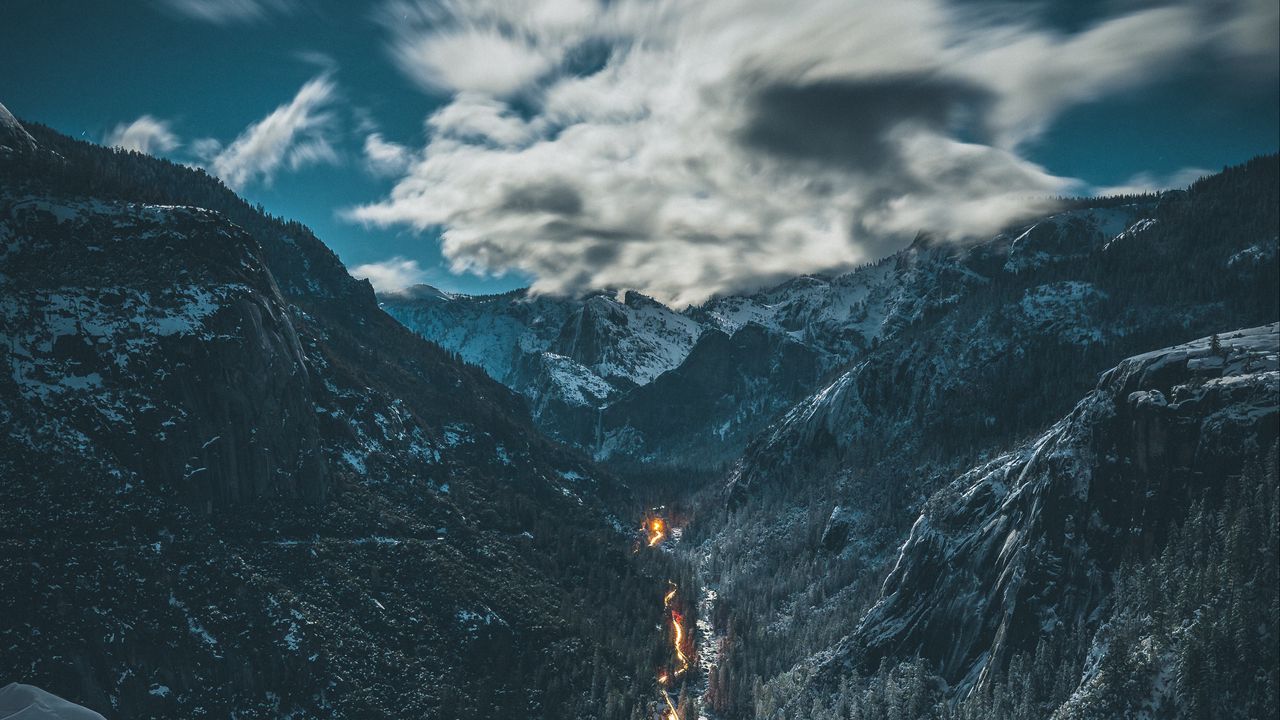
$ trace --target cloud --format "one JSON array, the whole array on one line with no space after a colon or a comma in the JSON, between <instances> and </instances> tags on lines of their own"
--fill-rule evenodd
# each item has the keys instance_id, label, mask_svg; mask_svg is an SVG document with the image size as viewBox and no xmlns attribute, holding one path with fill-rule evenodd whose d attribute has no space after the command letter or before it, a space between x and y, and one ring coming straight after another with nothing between
<instances>
[{"instance_id":1,"label":"cloud","mask_svg":"<svg viewBox=\"0 0 1280 720\"><path fill-rule=\"evenodd\" d=\"M267 19L273 14L287 14L292 12L294 5L292 0L157 0L165 10L191 19L219 25L260 22Z\"/></svg>"},{"instance_id":2,"label":"cloud","mask_svg":"<svg viewBox=\"0 0 1280 720\"><path fill-rule=\"evenodd\" d=\"M1169 189L1184 189L1203 177L1213 174L1212 170L1195 167L1186 167L1166 175L1160 175L1148 172L1137 173L1119 185L1095 188L1093 194L1100 196L1140 194L1151 193Z\"/></svg>"},{"instance_id":3,"label":"cloud","mask_svg":"<svg viewBox=\"0 0 1280 720\"><path fill-rule=\"evenodd\" d=\"M128 124L120 123L105 136L104 144L110 147L116 147L148 154L163 154L175 149L181 145L179 138L172 131L168 121L158 119L150 115L143 115Z\"/></svg>"},{"instance_id":4,"label":"cloud","mask_svg":"<svg viewBox=\"0 0 1280 720\"><path fill-rule=\"evenodd\" d=\"M394 293L424 282L426 278L426 272L421 269L417 261L397 256L384 261L359 265L350 269L349 274L358 279L368 279L378 293Z\"/></svg>"},{"instance_id":5,"label":"cloud","mask_svg":"<svg viewBox=\"0 0 1280 720\"><path fill-rule=\"evenodd\" d=\"M396 0L387 4L380 15L383 24L393 31L392 56L403 71L424 89L430 91L470 91L502 96L514 93L542 76L563 60L571 43L593 18L597 9L595 0L567 0L527 3L516 0L436 0L429 2L410 2ZM520 21L519 26L508 23L514 17Z\"/></svg>"},{"instance_id":6,"label":"cloud","mask_svg":"<svg viewBox=\"0 0 1280 720\"><path fill-rule=\"evenodd\" d=\"M312 50L306 50L293 53L293 57L301 63L312 66L328 74L332 74L338 70L339 64L335 58L328 54L320 51Z\"/></svg>"},{"instance_id":7,"label":"cloud","mask_svg":"<svg viewBox=\"0 0 1280 720\"><path fill-rule=\"evenodd\" d=\"M293 170L316 164L337 164L338 156L333 144L335 118L329 108L336 98L336 88L327 76L320 76L306 83L289 103L281 106L262 119L250 125L236 138L223 148L204 140L197 150L212 154L209 164L210 170L232 188L239 189L256 179L269 184L282 168Z\"/></svg>"},{"instance_id":8,"label":"cloud","mask_svg":"<svg viewBox=\"0 0 1280 720\"><path fill-rule=\"evenodd\" d=\"M1251 29L1248 18L1275 15L1265 3L1225 1L1210 11L1198 2L1140 3L1067 32L1040 24L1031 12L1006 3L882 2L875 0L727 0L716 2L625 0L543 3L518 0L394 1L383 7L390 53L407 76L427 92L450 98L426 119L428 140L385 199L346 211L353 222L441 230L442 250L455 271L529 273L538 292L567 293L593 287L633 287L675 304L699 302L712 294L747 289L798 273L843 270L900 248L922 229L955 241L995 232L1023 216L1052 208L1048 197L1088 191L1077 179L1056 176L1026 158L1025 150L1064 110L1168 76L1182 65L1244 52L1256 60L1276 43Z\"/></svg>"},{"instance_id":9,"label":"cloud","mask_svg":"<svg viewBox=\"0 0 1280 720\"><path fill-rule=\"evenodd\" d=\"M384 140L380 133L374 132L366 136L363 148L366 168L374 175L382 177L396 177L406 172L412 163L413 153L407 146Z\"/></svg>"}]
</instances>

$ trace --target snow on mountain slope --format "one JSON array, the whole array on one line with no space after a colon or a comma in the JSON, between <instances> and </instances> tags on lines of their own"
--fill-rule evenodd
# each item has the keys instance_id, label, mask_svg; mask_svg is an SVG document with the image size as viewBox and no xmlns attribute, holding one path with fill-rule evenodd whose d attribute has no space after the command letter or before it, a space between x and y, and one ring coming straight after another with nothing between
<instances>
[{"instance_id":1,"label":"snow on mountain slope","mask_svg":"<svg viewBox=\"0 0 1280 720\"><path fill-rule=\"evenodd\" d=\"M1125 550L1148 546L1185 508L1184 500L1239 472L1244 461L1270 448L1280 429L1280 324L1223 333L1217 341L1207 338L1129 358L1103 375L1096 390L1041 436L962 475L931 498L912 529L874 607L867 613L848 645L865 666L875 667L881 657L925 656L948 682L969 686L1005 664L1014 651L1030 652L1042 636L1089 630Z\"/></svg>"},{"instance_id":2,"label":"snow on mountain slope","mask_svg":"<svg viewBox=\"0 0 1280 720\"><path fill-rule=\"evenodd\" d=\"M1098 384L1098 374L1136 354L1221 330L1274 322L1280 314L1280 266L1232 259L1275 236L1280 214L1275 201L1280 177L1278 157L1269 155L1160 197L1098 201L1093 209L1115 209L1118 213L1065 212L984 242L961 247L920 244L894 258L903 322L825 378L754 437L714 492L729 508L722 514L705 513L689 533L719 594L726 625L742 632L722 667L744 669L720 679L724 686L745 692L754 672L763 676L763 691L754 695L764 717L806 717L830 687L800 693L797 683L841 648L841 658L853 658L852 636L930 497L952 480L1045 432ZM927 668L950 659L950 626L931 626L939 638ZM895 664L910 661L915 646L888 644L880 656ZM1041 240L1044 257L1010 270L1010 256L1029 251ZM836 663L845 680L876 670L874 657L867 667ZM1123 239L1109 238L1090 223L1105 218ZM910 619L909 591L897 617ZM954 652L967 653L968 636L960 636ZM749 648L770 647L768 658ZM955 598L965 594L957 580Z\"/></svg>"},{"instance_id":3,"label":"snow on mountain slope","mask_svg":"<svg viewBox=\"0 0 1280 720\"><path fill-rule=\"evenodd\" d=\"M0 154L10 155L16 153L28 153L35 152L37 148L36 142L21 124L4 105L0 103Z\"/></svg>"},{"instance_id":4,"label":"snow on mountain slope","mask_svg":"<svg viewBox=\"0 0 1280 720\"><path fill-rule=\"evenodd\" d=\"M484 368L492 377L525 394L537 405L547 395L572 405L596 408L608 396L646 383L681 363L702 331L698 324L633 291L620 296L595 292L577 300L531 297L522 290L496 296L465 296L426 291L422 285L408 293L382 296L381 307L414 331ZM574 369L566 373L566 363L573 363ZM536 377L549 382L545 385L535 382Z\"/></svg>"},{"instance_id":5,"label":"snow on mountain slope","mask_svg":"<svg viewBox=\"0 0 1280 720\"><path fill-rule=\"evenodd\" d=\"M1087 208L1055 214L1022 230L1009 241L1008 259L1004 268L1010 272L1023 272L1050 263L1081 256L1120 236L1143 217L1138 207L1130 205L1121 207Z\"/></svg>"},{"instance_id":6,"label":"snow on mountain slope","mask_svg":"<svg viewBox=\"0 0 1280 720\"><path fill-rule=\"evenodd\" d=\"M678 366L686 357L703 330L696 322L639 293L627 291L618 299L599 294L588 297L580 310L562 330L554 346L562 355L573 358L595 371L605 380L621 384L647 385L661 374Z\"/></svg>"},{"instance_id":7,"label":"snow on mountain slope","mask_svg":"<svg viewBox=\"0 0 1280 720\"><path fill-rule=\"evenodd\" d=\"M853 372L877 345L910 336L898 350L922 359L880 360L867 368L879 376L898 376L901 386L882 393L937 410L946 402L966 407L968 416L953 422L1012 427L1036 412L1031 408L1010 419L987 397L967 402L983 374L1010 371L1019 382L1018 356L1032 351L1099 364L1142 346L1143 338L1170 338L1174 327L1212 327L1205 318L1226 316L1209 292L1202 299L1174 298L1177 310L1160 307L1174 291L1160 286L1166 265L1183 261L1175 253L1207 254L1230 246L1232 261L1206 256L1205 272L1244 272L1251 282L1266 283L1268 232L1248 237L1217 237L1223 232L1252 232L1227 215L1212 218L1205 194L1174 191L1156 197L1090 200L985 240L959 244L933 242L926 236L883 260L835 277L804 276L755 293L716 298L677 313L630 292L623 301L605 292L578 299L528 298L521 292L493 298L442 297L383 299L384 308L419 333L483 366L492 376L529 398L542 430L603 458L713 467L737 457L754 435L757 448L765 444L797 419L819 416L806 394L833 395L819 385L834 372ZM682 433L666 432L649 417L665 401L658 391L697 376L717 388L696 402L680 401ZM834 435L842 448L860 431L859 419L809 427L799 433L810 440ZM750 337L726 344L709 335L712 330L732 337L754 326L769 336L770 362L735 353L758 352L763 345ZM1204 248L1194 249L1186 214L1196 217ZM729 355L715 362L693 349L700 343ZM794 417L769 428L779 414L799 402ZM810 385L797 395L794 384L773 382L790 376ZM691 436L715 440L682 449L680 444ZM658 384L659 377L680 370L684 380ZM1215 193L1214 204L1231 203L1230 192ZM1142 278L1134 287L1114 267ZM958 367L970 376L943 381ZM1258 196L1257 188L1245 187L1243 196ZM859 401L845 396L839 401L851 407ZM934 325L932 337L918 328Z\"/></svg>"},{"instance_id":8,"label":"snow on mountain slope","mask_svg":"<svg viewBox=\"0 0 1280 720\"><path fill-rule=\"evenodd\" d=\"M102 715L70 702L34 686L16 683L11 683L0 688L0 719L7 720L104 720Z\"/></svg>"},{"instance_id":9,"label":"snow on mountain slope","mask_svg":"<svg viewBox=\"0 0 1280 720\"><path fill-rule=\"evenodd\" d=\"M602 498L626 493L581 457L536 432L518 396L380 312L369 284L351 278L330 250L301 225L264 216L206 174L140 154L109 150L29 125L37 150L0 156L0 573L0 677L23 678L108 715L124 717L455 717L460 706L477 717L571 716L594 705L587 692L593 672L621 693L627 660L588 665L568 661L597 644L582 629L601 620L568 589L633 594L627 581L596 583L585 572L620 567L625 541L607 518ZM523 669L564 666L550 686Z\"/></svg>"},{"instance_id":10,"label":"snow on mountain slope","mask_svg":"<svg viewBox=\"0 0 1280 720\"><path fill-rule=\"evenodd\" d=\"M484 369L491 377L512 387L518 382L520 360L527 354L537 354L548 350L558 335L570 311L561 303L528 297L520 291L496 296L472 296L448 294L428 286L417 286L404 293L380 296L380 306L415 332L460 355L463 359Z\"/></svg>"},{"instance_id":11,"label":"snow on mountain slope","mask_svg":"<svg viewBox=\"0 0 1280 720\"><path fill-rule=\"evenodd\" d=\"M805 276L752 295L717 298L689 311L691 315L731 335L749 323L757 324L812 347L822 355L827 366L839 365L918 315L922 299L919 273L929 273L928 261L921 262L921 255L928 255L927 243L921 241L911 248L884 260L832 278Z\"/></svg>"}]
</instances>

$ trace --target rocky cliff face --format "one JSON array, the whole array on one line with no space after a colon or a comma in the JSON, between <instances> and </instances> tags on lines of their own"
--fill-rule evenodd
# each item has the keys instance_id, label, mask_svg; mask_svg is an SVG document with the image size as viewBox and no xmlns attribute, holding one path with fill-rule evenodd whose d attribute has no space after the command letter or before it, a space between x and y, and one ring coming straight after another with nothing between
<instances>
[{"instance_id":1,"label":"rocky cliff face","mask_svg":"<svg viewBox=\"0 0 1280 720\"><path fill-rule=\"evenodd\" d=\"M378 309L369 284L352 280L332 253L302 226L263 216L208 176L148 157L90 146L33 125L22 131L37 144L0 156L0 573L7 579L0 600L0 676L23 678L111 717L546 717L595 712L607 692L618 698L634 691L617 648L589 638L596 611L577 599L621 587L625 541L610 524L600 498L624 492L577 455L545 440L534 430L518 396L410 332ZM583 580L588 565L612 580ZM595 664L568 661L599 652Z\"/></svg>"},{"instance_id":2,"label":"rocky cliff face","mask_svg":"<svg viewBox=\"0 0 1280 720\"><path fill-rule=\"evenodd\" d=\"M1240 473L1246 459L1260 457L1280 435L1280 324L1228 333L1129 358L1102 376L1097 388L1041 436L962 475L932 497L913 526L878 599L848 643L873 667L884 657L924 657L949 682L964 690L1007 664L1014 651L1032 652L1042 636L1092 632L1122 558L1148 556L1164 542L1163 533L1183 516L1192 499L1221 488L1224 479Z\"/></svg>"},{"instance_id":3,"label":"rocky cliff face","mask_svg":"<svg viewBox=\"0 0 1280 720\"><path fill-rule=\"evenodd\" d=\"M0 306L8 345L3 350L16 394L6 405L13 414L9 434L33 453L80 453L91 443L123 465L134 479L143 475L164 483L207 513L215 506L268 496L324 500L332 484L323 458L309 363L288 310L256 242L242 230L210 212L194 208L9 194L1 201L6 298Z\"/></svg>"},{"instance_id":4,"label":"rocky cliff face","mask_svg":"<svg viewBox=\"0 0 1280 720\"><path fill-rule=\"evenodd\" d=\"M724 665L724 698L752 692L733 678L766 677L763 707L803 713L816 695L795 690L795 682L838 652L843 680L923 654L951 689L973 686L994 651L1005 662L1014 636L1024 638L1049 615L1017 614L1004 625L1005 606L988 595L1041 592L1041 608L1062 600L1059 615L1068 626L1097 602L1107 570L1075 564L1070 586L1046 573L1024 583L1016 576L1031 569L1011 564L1003 584L977 587L973 568L934 587L914 586L885 601L878 594L915 522L952 479L993 462L1026 439L1046 432L1098 383L1099 375L1135 354L1242 327L1274 322L1280 315L1280 270L1274 262L1279 210L1272 199L1280 175L1274 155L1200 181L1188 191L1071 209L982 243L960 247L920 242L893 258L900 321L755 436L709 502L725 501L729 512L709 513L687 533L716 579L727 626L744 635ZM1230 450L1232 438L1171 437L1180 420L1152 424L1136 415L1137 429L1125 429L1132 464L1157 462L1147 447L1211 458L1213 442ZM1098 507L1113 532L1133 514L1186 501L1174 485L1156 484L1109 498ZM931 556L924 540L911 582L946 574L963 559L954 545ZM1112 480L1111 470L1067 467L1065 459L1046 450L1035 466L1095 479L1090 491L1096 500ZM976 521L975 507L962 504L933 535L949 536L957 525ZM1185 456L1172 465L1222 479L1232 464L1198 466ZM1095 559L1116 563L1128 545L1104 545L1096 534ZM975 556L998 558L1011 525L997 542L985 536ZM1121 431L1111 426L1080 457L1119 452L1100 441ZM1090 514L1076 507L1074 537L1085 538ZM1069 496L1036 499L1043 507L1073 506ZM879 599L884 623L861 620ZM989 610L986 620L959 621L960 614ZM941 609L922 630L931 596ZM1152 381L1171 406L1170 388ZM857 646L863 663L846 663ZM766 582L774 589L763 598L757 590ZM1004 490L981 502L1003 502ZM1003 482L1016 487L1020 469ZM1117 391L1121 406L1133 390ZM1199 413L1193 401L1181 411ZM1005 558L1020 546L1011 540Z\"/></svg>"},{"instance_id":5,"label":"rocky cliff face","mask_svg":"<svg viewBox=\"0 0 1280 720\"><path fill-rule=\"evenodd\" d=\"M1276 210L1265 198L1277 187L1274 155L1201 182L1191 193L1173 192L1149 201L1068 211L975 246L911 248L893 259L910 269L899 282L903 295L914 298L900 328L884 334L876 348L860 356L753 439L730 483L738 494L762 479L829 472L843 464L900 462L904 447L930 461L997 441L1048 422L1091 384L1096 374L1128 354L1246 321L1265 322L1275 318L1277 275L1274 258Z\"/></svg>"}]
</instances>

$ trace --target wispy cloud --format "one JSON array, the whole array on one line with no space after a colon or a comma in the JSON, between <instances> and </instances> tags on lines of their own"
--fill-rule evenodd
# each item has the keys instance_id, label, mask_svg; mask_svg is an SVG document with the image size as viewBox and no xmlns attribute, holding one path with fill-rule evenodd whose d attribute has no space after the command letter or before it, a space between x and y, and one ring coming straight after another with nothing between
<instances>
[{"instance_id":1,"label":"wispy cloud","mask_svg":"<svg viewBox=\"0 0 1280 720\"><path fill-rule=\"evenodd\" d=\"M1253 25L1274 25L1274 3L1226 0L1210 10L1191 0L1136 4L1070 33L1040 24L1030 11L1002 2L957 4L939 0L891 4L873 0L727 0L720 2L445 0L396 0L383 7L390 51L403 72L426 91L453 98L426 120L430 139L386 199L347 212L357 222L442 229L442 249L456 271L500 272L517 269L535 277L534 290L557 293L592 287L636 287L677 305L799 273L847 268L902 246L920 229L955 240L996 231L1022 214L1046 210L1052 195L1088 191L1077 179L1056 176L1028 159L1024 149L1068 108L1142 85L1198 59L1270 52L1275 43Z\"/></svg>"},{"instance_id":2,"label":"wispy cloud","mask_svg":"<svg viewBox=\"0 0 1280 720\"><path fill-rule=\"evenodd\" d=\"M595 0L558 0L554 2L514 2L510 0L433 0L429 2L394 0L383 7L382 21L394 33L390 51L400 67L410 78L429 91L471 91L503 96L517 92L555 68L596 18L599 10ZM519 25L508 25L511 19L519 20Z\"/></svg>"},{"instance_id":3,"label":"wispy cloud","mask_svg":"<svg viewBox=\"0 0 1280 720\"><path fill-rule=\"evenodd\" d=\"M149 154L160 154L170 152L181 145L179 138L172 130L170 122L158 119L150 115L143 115L130 123L117 124L104 138L104 144L111 147L117 147Z\"/></svg>"},{"instance_id":4,"label":"wispy cloud","mask_svg":"<svg viewBox=\"0 0 1280 720\"><path fill-rule=\"evenodd\" d=\"M349 269L349 274L358 279L368 279L378 293L391 293L401 291L425 281L427 275L416 260L410 260L397 256L384 261L359 265Z\"/></svg>"},{"instance_id":5,"label":"wispy cloud","mask_svg":"<svg viewBox=\"0 0 1280 720\"><path fill-rule=\"evenodd\" d=\"M1150 193L1170 189L1184 189L1203 177L1213 174L1212 170L1195 167L1186 167L1172 173L1164 175L1147 172L1137 173L1119 185L1095 188L1093 193L1100 196Z\"/></svg>"},{"instance_id":6,"label":"wispy cloud","mask_svg":"<svg viewBox=\"0 0 1280 720\"><path fill-rule=\"evenodd\" d=\"M374 175L382 177L398 177L408 170L412 162L413 153L407 146L385 140L380 133L374 132L366 136L363 149L366 168Z\"/></svg>"},{"instance_id":7,"label":"wispy cloud","mask_svg":"<svg viewBox=\"0 0 1280 720\"><path fill-rule=\"evenodd\" d=\"M254 180L270 183L281 169L295 170L309 165L339 162L335 147L336 119L330 109L336 98L336 86L327 76L320 76L306 83L289 103L282 105L262 119L250 125L237 138L222 148L207 142L201 148L211 154L210 169L232 188L240 189Z\"/></svg>"},{"instance_id":8,"label":"wispy cloud","mask_svg":"<svg viewBox=\"0 0 1280 720\"><path fill-rule=\"evenodd\" d=\"M219 25L225 25L237 23L251 23L265 20L276 14L289 14L294 8L293 0L156 0L163 9L187 18Z\"/></svg>"},{"instance_id":9,"label":"wispy cloud","mask_svg":"<svg viewBox=\"0 0 1280 720\"><path fill-rule=\"evenodd\" d=\"M327 74L332 74L338 70L339 64L334 57L324 52L313 50L305 50L293 53L293 57L300 62L315 67Z\"/></svg>"}]
</instances>

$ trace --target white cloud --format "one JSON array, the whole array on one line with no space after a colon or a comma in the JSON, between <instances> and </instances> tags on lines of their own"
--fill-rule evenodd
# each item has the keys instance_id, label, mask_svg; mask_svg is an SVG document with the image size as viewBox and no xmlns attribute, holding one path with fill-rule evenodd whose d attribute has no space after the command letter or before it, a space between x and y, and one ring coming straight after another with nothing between
<instances>
[{"instance_id":1,"label":"white cloud","mask_svg":"<svg viewBox=\"0 0 1280 720\"><path fill-rule=\"evenodd\" d=\"M225 25L235 23L250 23L264 20L274 13L284 14L293 11L293 0L158 0L162 7L170 11L188 18L219 25Z\"/></svg>"},{"instance_id":2,"label":"white cloud","mask_svg":"<svg viewBox=\"0 0 1280 720\"><path fill-rule=\"evenodd\" d=\"M1184 189L1203 177L1213 174L1212 170L1195 167L1186 167L1166 175L1161 175L1148 172L1141 172L1134 175L1119 185L1095 188L1093 192L1099 196L1138 194L1151 193L1169 189Z\"/></svg>"},{"instance_id":3,"label":"white cloud","mask_svg":"<svg viewBox=\"0 0 1280 720\"><path fill-rule=\"evenodd\" d=\"M330 74L338 70L339 64L335 58L328 54L320 51L310 50L294 52L293 57L301 63L315 67L324 72Z\"/></svg>"},{"instance_id":4,"label":"white cloud","mask_svg":"<svg viewBox=\"0 0 1280 720\"><path fill-rule=\"evenodd\" d=\"M494 32L467 32L463 33L442 33L405 42L398 47L396 53L398 62L426 87L448 90L469 90L504 95L515 91L547 71L555 59L524 42L508 38Z\"/></svg>"},{"instance_id":5,"label":"white cloud","mask_svg":"<svg viewBox=\"0 0 1280 720\"><path fill-rule=\"evenodd\" d=\"M384 261L359 265L350 269L349 274L358 279L368 279L378 293L394 293L424 282L426 278L426 272L421 269L417 261L397 256Z\"/></svg>"},{"instance_id":6,"label":"white cloud","mask_svg":"<svg viewBox=\"0 0 1280 720\"><path fill-rule=\"evenodd\" d=\"M336 88L327 76L320 76L306 83L290 103L281 106L262 119L250 125L233 141L220 149L207 143L201 147L206 152L217 151L209 161L211 171L231 187L238 189L255 180L270 183L277 172L286 167L293 170L309 165L325 163L337 164L338 156L333 144L335 118L329 109L336 96Z\"/></svg>"},{"instance_id":7,"label":"white cloud","mask_svg":"<svg viewBox=\"0 0 1280 720\"><path fill-rule=\"evenodd\" d=\"M523 0L433 0L429 2L392 1L381 12L382 23L393 30L392 54L402 71L427 91L474 91L499 96L510 95L532 83L557 66L584 29L594 20L598 10L596 0L559 0L555 2L527 2Z\"/></svg>"},{"instance_id":8,"label":"white cloud","mask_svg":"<svg viewBox=\"0 0 1280 720\"><path fill-rule=\"evenodd\" d=\"M472 140L487 141L502 146L510 146L522 144L536 137L536 128L512 113L507 105L500 101L478 93L459 93L452 102L432 114L427 120L427 127L437 139L450 138L461 141Z\"/></svg>"},{"instance_id":9,"label":"white cloud","mask_svg":"<svg viewBox=\"0 0 1280 720\"><path fill-rule=\"evenodd\" d=\"M150 115L143 115L127 125L122 122L106 135L104 144L111 147L116 147L148 154L163 154L175 149L181 145L179 138L172 132L170 123L164 120L160 120Z\"/></svg>"},{"instance_id":10,"label":"white cloud","mask_svg":"<svg viewBox=\"0 0 1280 720\"><path fill-rule=\"evenodd\" d=\"M406 172L412 163L413 155L412 151L406 146L385 140L380 133L375 132L366 136L363 148L366 168L374 175L384 177L393 177L398 176Z\"/></svg>"},{"instance_id":11,"label":"white cloud","mask_svg":"<svg viewBox=\"0 0 1280 720\"><path fill-rule=\"evenodd\" d=\"M451 101L427 118L429 140L386 199L347 212L358 222L441 229L443 251L455 270L528 272L538 292L570 292L592 287L631 287L679 305L799 273L842 269L887 254L921 230L956 239L991 233L1028 212L1044 211L1050 196L1088 190L1075 179L1054 176L1025 157L1021 150L1066 109L1164 77L1184 58L1222 52L1223 36L1244 33L1238 18L1262 7L1256 2L1225 3L1230 12L1206 12L1199 3L1143 4L1069 34L1042 26L1008 3L962 10L943 0L888 3L872 0L581 1L566 4L517 0L399 0L383 9L391 51L403 72L430 92L453 92Z\"/></svg>"}]
</instances>

